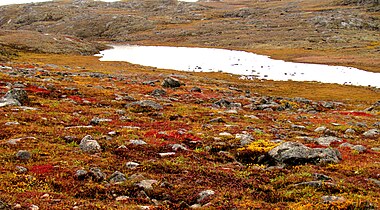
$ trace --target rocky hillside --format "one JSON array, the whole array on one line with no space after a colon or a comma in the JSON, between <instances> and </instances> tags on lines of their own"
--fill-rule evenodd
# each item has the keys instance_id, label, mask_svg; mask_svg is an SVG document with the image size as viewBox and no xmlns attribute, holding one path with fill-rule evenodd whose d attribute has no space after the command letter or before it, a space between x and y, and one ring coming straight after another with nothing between
<instances>
[{"instance_id":1,"label":"rocky hillside","mask_svg":"<svg viewBox=\"0 0 380 210\"><path fill-rule=\"evenodd\" d=\"M172 45L227 48L232 49L239 49L273 56L280 59L305 62L324 63L352 66L371 71L379 72L380 56L378 56L380 48L378 33L380 29L380 16L374 5L365 3L361 4L338 1L295 1L291 0L281 1L243 1L229 0L221 2L214 1L195 3L178 2L173 0L130 0L130 1L110 3L87 1L72 1L52 2L27 5L18 5L0 7L0 30L24 30L36 32L43 34L59 34L77 38L81 40L122 42L132 44L155 45Z\"/></svg>"},{"instance_id":2,"label":"rocky hillside","mask_svg":"<svg viewBox=\"0 0 380 210\"><path fill-rule=\"evenodd\" d=\"M379 207L380 161L380 115L379 92L374 89L327 84L238 80L238 76L214 73L191 73L167 71L117 62L100 62L92 57L45 54L22 54L18 59L7 63L0 63L0 129L0 156L2 161L0 177L0 209L187 209L191 208L210 209L222 208L251 209L310 209L375 209Z\"/></svg>"}]
</instances>

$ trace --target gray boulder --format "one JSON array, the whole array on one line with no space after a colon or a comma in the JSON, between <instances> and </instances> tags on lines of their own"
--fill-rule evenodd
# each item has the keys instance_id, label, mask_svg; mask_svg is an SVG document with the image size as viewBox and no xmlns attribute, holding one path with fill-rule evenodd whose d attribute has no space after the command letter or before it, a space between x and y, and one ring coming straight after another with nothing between
<instances>
[{"instance_id":1,"label":"gray boulder","mask_svg":"<svg viewBox=\"0 0 380 210\"><path fill-rule=\"evenodd\" d=\"M85 152L90 153L94 153L101 152L101 148L98 142L96 140L95 141L91 135L86 135L81 141L79 145L80 149Z\"/></svg>"},{"instance_id":2,"label":"gray boulder","mask_svg":"<svg viewBox=\"0 0 380 210\"><path fill-rule=\"evenodd\" d=\"M122 173L118 171L116 171L109 177L109 181L112 183L119 183L123 182L127 180L126 176Z\"/></svg>"},{"instance_id":3,"label":"gray boulder","mask_svg":"<svg viewBox=\"0 0 380 210\"><path fill-rule=\"evenodd\" d=\"M154 96L158 97L163 96L164 96L168 93L164 90L162 89L156 89L152 91L151 95Z\"/></svg>"},{"instance_id":4,"label":"gray boulder","mask_svg":"<svg viewBox=\"0 0 380 210\"><path fill-rule=\"evenodd\" d=\"M9 90L0 100L0 107L9 106L19 106L24 105L29 102L29 99L27 94L25 90L16 88L16 89Z\"/></svg>"},{"instance_id":5,"label":"gray boulder","mask_svg":"<svg viewBox=\"0 0 380 210\"><path fill-rule=\"evenodd\" d=\"M372 129L370 130L369 130L362 134L366 137L369 138L375 138L379 136L380 135L380 131L377 129Z\"/></svg>"},{"instance_id":6,"label":"gray boulder","mask_svg":"<svg viewBox=\"0 0 380 210\"><path fill-rule=\"evenodd\" d=\"M96 168L91 168L88 174L89 174L89 176L95 181L99 181L97 182L103 181L106 177L106 175L100 170L102 169Z\"/></svg>"},{"instance_id":7,"label":"gray boulder","mask_svg":"<svg viewBox=\"0 0 380 210\"><path fill-rule=\"evenodd\" d=\"M16 157L17 158L23 160L28 160L32 157L31 156L30 152L29 152L25 150L21 150L17 152Z\"/></svg>"},{"instance_id":8,"label":"gray boulder","mask_svg":"<svg viewBox=\"0 0 380 210\"><path fill-rule=\"evenodd\" d=\"M179 80L172 77L167 77L169 78L165 78L161 85L163 86L161 87L168 88L176 88L181 86L181 82Z\"/></svg>"},{"instance_id":9,"label":"gray boulder","mask_svg":"<svg viewBox=\"0 0 380 210\"><path fill-rule=\"evenodd\" d=\"M331 163L338 163L341 159L341 155L339 151L335 149L329 148L310 148L306 146L301 143L295 142L285 142L269 151L268 155L271 161L270 164L279 165L300 165L309 163L312 164L319 164L321 165Z\"/></svg>"},{"instance_id":10,"label":"gray boulder","mask_svg":"<svg viewBox=\"0 0 380 210\"><path fill-rule=\"evenodd\" d=\"M321 137L314 140L320 145L325 146L330 146L331 143L338 142L342 142L342 139L341 139L337 137L330 136L326 137Z\"/></svg>"},{"instance_id":11,"label":"gray boulder","mask_svg":"<svg viewBox=\"0 0 380 210\"><path fill-rule=\"evenodd\" d=\"M153 101L149 100L144 100L135 102L132 103L127 105L127 107L131 109L131 111L136 112L148 112L162 110L163 108L161 105Z\"/></svg>"},{"instance_id":12,"label":"gray boulder","mask_svg":"<svg viewBox=\"0 0 380 210\"><path fill-rule=\"evenodd\" d=\"M197 198L197 202L200 203L211 196L215 194L216 193L212 190L207 190L203 191L199 193Z\"/></svg>"},{"instance_id":13,"label":"gray boulder","mask_svg":"<svg viewBox=\"0 0 380 210\"><path fill-rule=\"evenodd\" d=\"M88 172L84 170L77 170L75 176L76 178L80 180L85 180L83 179L87 178L88 174Z\"/></svg>"}]
</instances>

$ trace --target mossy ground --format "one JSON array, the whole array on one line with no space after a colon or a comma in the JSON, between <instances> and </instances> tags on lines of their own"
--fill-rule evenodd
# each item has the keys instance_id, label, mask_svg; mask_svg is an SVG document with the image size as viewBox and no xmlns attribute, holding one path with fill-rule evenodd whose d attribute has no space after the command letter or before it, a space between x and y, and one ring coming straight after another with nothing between
<instances>
[{"instance_id":1,"label":"mossy ground","mask_svg":"<svg viewBox=\"0 0 380 210\"><path fill-rule=\"evenodd\" d=\"M367 129L349 124L360 122L370 126L379 121L379 112L365 113L360 111L378 101L380 92L372 88L313 83L238 80L238 76L229 74L180 72L144 67L121 62L98 62L96 57L21 53L18 59L4 65L34 73L29 77L16 77L8 75L5 69L0 72L1 82L0 90L2 95L7 91L6 84L20 82L26 86L30 99L28 106L39 110L24 110L18 107L5 107L0 109L0 155L1 165L0 199L11 205L19 204L26 208L32 204L44 209L70 209L77 205L81 209L133 209L143 205L158 209L179 209L196 203L198 192L210 189L215 190L215 195L204 201L205 209L255 209L364 209L372 205L380 207L380 187L369 179L380 179L379 152L369 151L360 154L346 148L338 148L342 154L343 160L339 164L322 166L305 165L281 169L276 167L268 171L265 166L254 164L254 159L276 145L268 142L277 138L272 129L277 128L287 141L300 141L311 147L319 146L296 138L300 135L319 137L313 130L320 126L326 126L342 137L346 128L353 127L358 133L343 140L353 144L362 144L368 148L379 147L379 139L366 139L361 134ZM263 95L289 97L304 97L315 101L324 100L344 102L344 106L334 111L322 111L315 114L292 111L272 112L241 109L236 113L227 113L225 108L214 108L211 104L222 98L231 99L244 105L250 104L249 98L245 97L246 91L258 96ZM82 181L75 178L75 170L99 167L108 177L116 170L128 175L140 174L149 179L154 179L160 182L144 194L131 179L122 184L107 184L88 180ZM154 100L164 105L164 109L160 111L137 113L123 107L129 101L115 100L115 94L126 94L138 100ZM149 95L153 90L161 87L159 81L155 86L143 85L143 81L162 80L169 74L175 74L186 86L174 89L166 89L168 95L158 99ZM83 153L77 145L85 135L91 135L100 143L103 152L93 155ZM298 183L314 180L314 173L324 174L333 178L335 184L316 187L294 186ZM243 148L236 147L240 142L234 135L245 131L252 135L257 142ZM170 144L185 144L189 150L176 152L174 156L160 157L158 153L171 151ZM320 199L325 195L343 196L346 201L327 204ZM33 157L27 161L21 161L14 156L18 150L29 150ZM75 127L89 124L94 117L111 119L111 122L103 122L92 127ZM140 146L127 145L130 139L142 139L149 144ZM290 128L289 121L307 127L301 133ZM213 123L213 127L203 126L216 117L221 117L226 123ZM128 169L125 165L129 160L142 164L135 169ZM16 166L25 166L29 171L24 174L16 173ZM101 73L106 76L97 77L82 74L93 72ZM202 93L189 92L193 86L201 87ZM16 145L10 145L7 140L22 138ZM129 196L126 201L115 201L117 196ZM219 136L223 132L230 132L233 136ZM151 199L155 199L161 204L155 207ZM109 137L109 131L116 131L117 135ZM260 119L251 119L247 115L255 115ZM16 121L19 125L4 125ZM349 114L353 109L360 112ZM123 115L116 110L125 110ZM120 116L125 116L127 120L121 120ZM68 141L65 136L74 137ZM128 147L118 149L122 144ZM64 75L59 73L66 72L71 74ZM339 122L340 126L330 124ZM49 197L40 198L47 193Z\"/></svg>"}]
</instances>

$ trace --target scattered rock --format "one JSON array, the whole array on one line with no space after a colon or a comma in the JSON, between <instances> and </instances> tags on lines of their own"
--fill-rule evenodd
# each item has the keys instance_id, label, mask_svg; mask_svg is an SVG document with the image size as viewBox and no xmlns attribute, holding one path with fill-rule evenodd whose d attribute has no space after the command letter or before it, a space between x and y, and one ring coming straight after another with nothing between
<instances>
[{"instance_id":1,"label":"scattered rock","mask_svg":"<svg viewBox=\"0 0 380 210\"><path fill-rule=\"evenodd\" d=\"M5 125L6 126L19 125L21 124L18 122L6 122Z\"/></svg>"},{"instance_id":2,"label":"scattered rock","mask_svg":"<svg viewBox=\"0 0 380 210\"><path fill-rule=\"evenodd\" d=\"M131 198L127 196L118 196L117 198L116 196L116 201L122 202L127 201Z\"/></svg>"},{"instance_id":3,"label":"scattered rock","mask_svg":"<svg viewBox=\"0 0 380 210\"><path fill-rule=\"evenodd\" d=\"M380 109L380 101L377 101L375 104L365 110L366 111L377 111L375 110L379 111Z\"/></svg>"},{"instance_id":4,"label":"scattered rock","mask_svg":"<svg viewBox=\"0 0 380 210\"><path fill-rule=\"evenodd\" d=\"M343 140L337 137L330 136L326 137L321 137L314 140L320 145L325 146L330 146L331 143L339 142L343 142L341 141Z\"/></svg>"},{"instance_id":5,"label":"scattered rock","mask_svg":"<svg viewBox=\"0 0 380 210\"><path fill-rule=\"evenodd\" d=\"M372 129L370 130L369 130L362 134L366 137L369 138L375 138L379 136L380 135L380 131L377 129Z\"/></svg>"},{"instance_id":6,"label":"scattered rock","mask_svg":"<svg viewBox=\"0 0 380 210\"><path fill-rule=\"evenodd\" d=\"M123 182L127 180L126 176L122 173L118 171L116 171L109 177L109 181L112 183L119 183Z\"/></svg>"},{"instance_id":7,"label":"scattered rock","mask_svg":"<svg viewBox=\"0 0 380 210\"><path fill-rule=\"evenodd\" d=\"M197 87L193 87L190 91L192 92L196 92L201 93L202 92L201 88Z\"/></svg>"},{"instance_id":8,"label":"scattered rock","mask_svg":"<svg viewBox=\"0 0 380 210\"><path fill-rule=\"evenodd\" d=\"M212 119L208 122L211 123L225 123L225 122L221 117L217 117L217 118Z\"/></svg>"},{"instance_id":9,"label":"scattered rock","mask_svg":"<svg viewBox=\"0 0 380 210\"><path fill-rule=\"evenodd\" d=\"M216 193L212 190L207 190L200 192L198 195L197 199L197 203L200 203L211 196L215 194Z\"/></svg>"},{"instance_id":10,"label":"scattered rock","mask_svg":"<svg viewBox=\"0 0 380 210\"><path fill-rule=\"evenodd\" d=\"M322 196L321 199L322 199L324 203L332 203L339 202L337 203L344 202L347 200L343 197L339 196Z\"/></svg>"},{"instance_id":11,"label":"scattered rock","mask_svg":"<svg viewBox=\"0 0 380 210\"><path fill-rule=\"evenodd\" d=\"M29 208L29 210L39 210L39 207L37 205L33 205L33 203Z\"/></svg>"},{"instance_id":12,"label":"scattered rock","mask_svg":"<svg viewBox=\"0 0 380 210\"><path fill-rule=\"evenodd\" d=\"M165 90L161 89L156 89L150 94L153 96L154 96L158 97L167 95L167 92Z\"/></svg>"},{"instance_id":13,"label":"scattered rock","mask_svg":"<svg viewBox=\"0 0 380 210\"><path fill-rule=\"evenodd\" d=\"M236 139L240 139L240 146L243 147L253 142L254 138L252 135L248 134L236 134L235 137Z\"/></svg>"},{"instance_id":14,"label":"scattered rock","mask_svg":"<svg viewBox=\"0 0 380 210\"><path fill-rule=\"evenodd\" d=\"M376 184L380 187L380 180L369 178L369 180ZM1 208L0 207L0 209L1 209Z\"/></svg>"},{"instance_id":15,"label":"scattered rock","mask_svg":"<svg viewBox=\"0 0 380 210\"><path fill-rule=\"evenodd\" d=\"M213 104L214 107L223 108L229 108L227 109L236 108L240 108L242 105L239 103L235 103L228 101L224 99L222 99L218 101Z\"/></svg>"},{"instance_id":16,"label":"scattered rock","mask_svg":"<svg viewBox=\"0 0 380 210\"><path fill-rule=\"evenodd\" d=\"M320 181L330 181L334 180L332 178L328 176L323 174L316 173L312 175L316 178L314 179L316 179Z\"/></svg>"},{"instance_id":17,"label":"scattered rock","mask_svg":"<svg viewBox=\"0 0 380 210\"><path fill-rule=\"evenodd\" d=\"M269 157L274 161L274 165L278 164L293 165L298 165L310 163L313 164L319 164L338 163L341 159L341 155L339 151L335 149L329 148L324 149L322 148L310 148L300 143L296 142L285 142L278 146L268 152Z\"/></svg>"},{"instance_id":18,"label":"scattered rock","mask_svg":"<svg viewBox=\"0 0 380 210\"><path fill-rule=\"evenodd\" d=\"M167 88L176 88L181 86L181 82L179 80L172 77L167 77L169 78L165 78L162 83L162 85L161 83L162 87Z\"/></svg>"},{"instance_id":19,"label":"scattered rock","mask_svg":"<svg viewBox=\"0 0 380 210\"><path fill-rule=\"evenodd\" d=\"M319 133L323 133L327 128L324 126L322 126L317 128L313 131Z\"/></svg>"},{"instance_id":20,"label":"scattered rock","mask_svg":"<svg viewBox=\"0 0 380 210\"><path fill-rule=\"evenodd\" d=\"M172 147L173 151L182 151L180 150L184 151L187 151L188 150L184 145L180 144L174 144L170 147Z\"/></svg>"},{"instance_id":21,"label":"scattered rock","mask_svg":"<svg viewBox=\"0 0 380 210\"><path fill-rule=\"evenodd\" d=\"M10 209L10 208L7 203L6 203L1 200L0 201L0 210L5 210Z\"/></svg>"},{"instance_id":22,"label":"scattered rock","mask_svg":"<svg viewBox=\"0 0 380 210\"><path fill-rule=\"evenodd\" d=\"M225 132L221 132L223 133L219 133L219 136L221 136L229 138L233 138L233 135L231 133Z\"/></svg>"},{"instance_id":23,"label":"scattered rock","mask_svg":"<svg viewBox=\"0 0 380 210\"><path fill-rule=\"evenodd\" d=\"M291 128L297 130L304 130L307 128L305 126L299 125L291 124Z\"/></svg>"},{"instance_id":24,"label":"scattered rock","mask_svg":"<svg viewBox=\"0 0 380 210\"><path fill-rule=\"evenodd\" d=\"M17 89L12 89L7 92L0 100L0 107L9 106L21 106L26 104L30 101L29 100L28 96L25 90L16 88Z\"/></svg>"},{"instance_id":25,"label":"scattered rock","mask_svg":"<svg viewBox=\"0 0 380 210\"><path fill-rule=\"evenodd\" d=\"M81 141L79 145L80 149L85 152L90 153L94 153L101 152L101 148L99 144L96 140L93 139L91 135L86 135Z\"/></svg>"},{"instance_id":26,"label":"scattered rock","mask_svg":"<svg viewBox=\"0 0 380 210\"><path fill-rule=\"evenodd\" d=\"M350 148L357 151L357 152L361 153L366 151L366 147L362 145L356 145Z\"/></svg>"},{"instance_id":27,"label":"scattered rock","mask_svg":"<svg viewBox=\"0 0 380 210\"><path fill-rule=\"evenodd\" d=\"M349 129L346 129L345 134L354 134L357 132L353 129L351 128L347 128Z\"/></svg>"},{"instance_id":28,"label":"scattered rock","mask_svg":"<svg viewBox=\"0 0 380 210\"><path fill-rule=\"evenodd\" d=\"M86 179L88 176L88 172L85 170L77 170L75 176L77 179L82 180Z\"/></svg>"},{"instance_id":29,"label":"scattered rock","mask_svg":"<svg viewBox=\"0 0 380 210\"><path fill-rule=\"evenodd\" d=\"M146 145L147 143L145 141L141 140L130 140L130 143L133 145Z\"/></svg>"},{"instance_id":30,"label":"scattered rock","mask_svg":"<svg viewBox=\"0 0 380 210\"><path fill-rule=\"evenodd\" d=\"M153 185L159 182L156 180L143 180L139 182L136 185L144 189L145 190L153 190Z\"/></svg>"},{"instance_id":31,"label":"scattered rock","mask_svg":"<svg viewBox=\"0 0 380 210\"><path fill-rule=\"evenodd\" d=\"M330 182L322 181L309 181L307 182L303 182L295 184L294 186L308 186L317 188L325 185L331 186L335 186L336 185Z\"/></svg>"},{"instance_id":32,"label":"scattered rock","mask_svg":"<svg viewBox=\"0 0 380 210\"><path fill-rule=\"evenodd\" d=\"M365 147L362 145L353 145L349 143L346 142L342 144L341 143L340 147L347 147L351 149L355 150L360 153L364 152L366 151L366 147Z\"/></svg>"},{"instance_id":33,"label":"scattered rock","mask_svg":"<svg viewBox=\"0 0 380 210\"><path fill-rule=\"evenodd\" d=\"M126 165L126 167L130 169L134 169L138 167L140 164L135 162L127 162Z\"/></svg>"},{"instance_id":34,"label":"scattered rock","mask_svg":"<svg viewBox=\"0 0 380 210\"><path fill-rule=\"evenodd\" d=\"M172 156L176 154L175 152L167 152L165 153L160 153L158 154L162 157Z\"/></svg>"},{"instance_id":35,"label":"scattered rock","mask_svg":"<svg viewBox=\"0 0 380 210\"><path fill-rule=\"evenodd\" d=\"M139 113L140 112L148 112L162 110L163 108L161 105L153 101L149 100L144 100L140 101L137 101L127 105L125 106L131 109L131 111Z\"/></svg>"},{"instance_id":36,"label":"scattered rock","mask_svg":"<svg viewBox=\"0 0 380 210\"><path fill-rule=\"evenodd\" d=\"M97 117L93 118L90 122L90 125L98 125L103 122L111 122L112 120L113 119L98 118Z\"/></svg>"},{"instance_id":37,"label":"scattered rock","mask_svg":"<svg viewBox=\"0 0 380 210\"><path fill-rule=\"evenodd\" d=\"M29 151L23 150L19 150L16 155L16 158L23 160L29 160L31 157L31 155Z\"/></svg>"},{"instance_id":38,"label":"scattered rock","mask_svg":"<svg viewBox=\"0 0 380 210\"><path fill-rule=\"evenodd\" d=\"M16 173L22 174L27 172L28 170L28 169L22 166L16 166Z\"/></svg>"},{"instance_id":39,"label":"scattered rock","mask_svg":"<svg viewBox=\"0 0 380 210\"><path fill-rule=\"evenodd\" d=\"M95 181L99 182L103 181L106 177L104 173L100 170L102 169L96 168L91 168L89 172L88 173L89 176Z\"/></svg>"}]
</instances>

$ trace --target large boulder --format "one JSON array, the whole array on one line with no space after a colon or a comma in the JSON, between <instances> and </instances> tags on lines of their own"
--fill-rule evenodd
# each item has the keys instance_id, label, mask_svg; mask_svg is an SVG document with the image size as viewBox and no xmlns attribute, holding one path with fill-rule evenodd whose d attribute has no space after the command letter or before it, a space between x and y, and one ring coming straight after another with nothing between
<instances>
[{"instance_id":1,"label":"large boulder","mask_svg":"<svg viewBox=\"0 0 380 210\"><path fill-rule=\"evenodd\" d=\"M95 141L91 135L87 135L81 140L80 145L79 144L81 150L88 153L94 153L101 152L101 148L98 142L96 140Z\"/></svg>"},{"instance_id":2,"label":"large boulder","mask_svg":"<svg viewBox=\"0 0 380 210\"><path fill-rule=\"evenodd\" d=\"M339 151L335 149L329 148L311 148L306 146L301 143L295 142L285 142L269 151L268 154L270 161L271 165L300 165L309 163L312 164L317 164L322 165L330 163L338 163L341 159L341 155Z\"/></svg>"},{"instance_id":3,"label":"large boulder","mask_svg":"<svg viewBox=\"0 0 380 210\"><path fill-rule=\"evenodd\" d=\"M168 88L176 88L181 86L181 82L179 80L172 77L167 77L169 78L165 78L161 85L163 86L161 87Z\"/></svg>"},{"instance_id":4,"label":"large boulder","mask_svg":"<svg viewBox=\"0 0 380 210\"><path fill-rule=\"evenodd\" d=\"M29 99L26 91L22 89L15 88L8 91L0 100L0 107L9 106L19 106L24 105L29 102Z\"/></svg>"}]
</instances>

